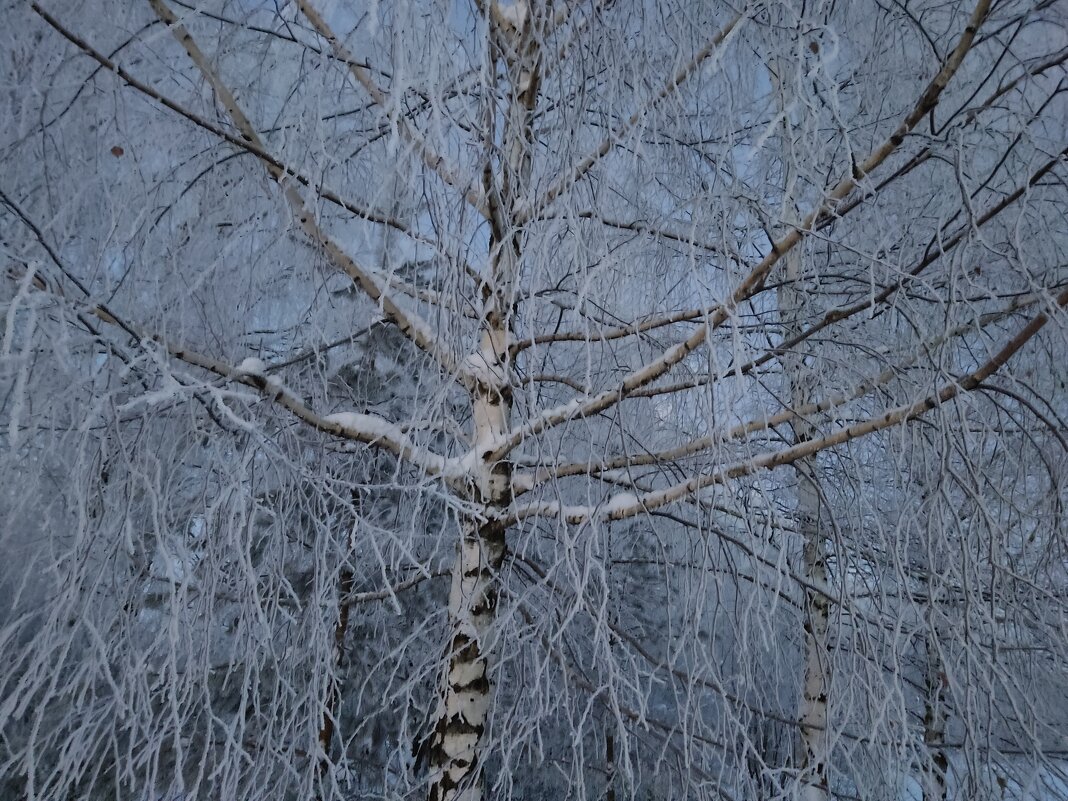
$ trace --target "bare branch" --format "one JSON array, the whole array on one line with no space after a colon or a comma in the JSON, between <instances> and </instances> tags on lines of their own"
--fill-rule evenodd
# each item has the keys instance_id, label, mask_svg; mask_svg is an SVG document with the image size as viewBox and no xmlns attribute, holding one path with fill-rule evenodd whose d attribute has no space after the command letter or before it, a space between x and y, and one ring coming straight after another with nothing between
<instances>
[{"instance_id":1,"label":"bare branch","mask_svg":"<svg viewBox=\"0 0 1068 801\"><path fill-rule=\"evenodd\" d=\"M352 278L370 299L380 304L386 317L397 326L399 330L421 349L436 359L446 371L458 375L464 374L456 357L433 331L431 327L416 314L404 310L391 298L386 290L321 228L293 185L288 183L286 174L279 168L268 164L268 171L279 184L298 222L312 241L320 245L336 266ZM156 12L170 28L193 62L212 86L217 96L244 138L263 149L259 136L229 90L174 13L160 0L148 0Z\"/></svg>"},{"instance_id":2,"label":"bare branch","mask_svg":"<svg viewBox=\"0 0 1068 801\"><path fill-rule=\"evenodd\" d=\"M486 451L485 458L495 461L500 459L526 439L573 419L593 415L609 408L668 372L704 342L709 332L723 323L737 306L761 290L771 270L822 219L833 212L838 203L850 194L860 179L878 167L904 140L905 136L937 102L941 93L962 62L970 47L976 32L989 10L990 0L980 0L955 48L908 115L886 141L828 192L824 201L786 234L772 244L772 250L736 287L727 301L704 312L705 322L689 337L668 349L659 357L627 375L618 388L605 391L587 400L573 402L544 412L511 432L505 439Z\"/></svg>"},{"instance_id":3,"label":"bare branch","mask_svg":"<svg viewBox=\"0 0 1068 801\"><path fill-rule=\"evenodd\" d=\"M437 247L434 241L416 232L406 223L379 210L343 198L335 192L321 185L268 151L258 137L249 140L244 133L236 135L216 125L202 116L178 103L139 79L127 69L102 53L69 29L34 1L30 7L51 27L85 54L133 88L204 130L262 161L273 175L283 176L315 191L316 195L363 220L388 226L422 244Z\"/></svg>"},{"instance_id":4,"label":"bare branch","mask_svg":"<svg viewBox=\"0 0 1068 801\"><path fill-rule=\"evenodd\" d=\"M794 408L785 408L776 413L754 418L746 422L665 450L622 455L594 462L576 463L539 468L534 474L514 477L516 497L548 481L579 475L598 476L611 471L668 463L693 456L754 433L769 430L796 420L820 415L868 395L900 375L924 355L936 350L946 342L1001 320L1029 306L1049 300L1047 293L1033 293L1015 300L1007 308L984 314L977 320L961 324L917 346L909 357L895 363L876 376L861 382L849 390ZM651 397L659 394L651 387L642 397ZM676 386L665 388L664 393L678 391Z\"/></svg>"}]
</instances>

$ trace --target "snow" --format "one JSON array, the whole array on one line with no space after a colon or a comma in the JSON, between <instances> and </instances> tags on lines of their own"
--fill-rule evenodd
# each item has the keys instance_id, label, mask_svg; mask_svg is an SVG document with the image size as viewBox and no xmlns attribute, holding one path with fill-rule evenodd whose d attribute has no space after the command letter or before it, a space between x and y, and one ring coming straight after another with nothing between
<instances>
[{"instance_id":1,"label":"snow","mask_svg":"<svg viewBox=\"0 0 1068 801\"><path fill-rule=\"evenodd\" d=\"M581 411L584 401L576 398L551 410L552 416L561 419L569 419L574 417Z\"/></svg>"},{"instance_id":2,"label":"snow","mask_svg":"<svg viewBox=\"0 0 1068 801\"><path fill-rule=\"evenodd\" d=\"M522 32L525 25L528 12L527 3L523 0L519 0L508 5L498 5L502 20L518 32Z\"/></svg>"},{"instance_id":3,"label":"snow","mask_svg":"<svg viewBox=\"0 0 1068 801\"><path fill-rule=\"evenodd\" d=\"M326 422L336 424L348 429L357 430L363 430L365 421L372 419L370 416L353 412L340 412L328 415L324 418Z\"/></svg>"},{"instance_id":4,"label":"snow","mask_svg":"<svg viewBox=\"0 0 1068 801\"><path fill-rule=\"evenodd\" d=\"M237 371L242 374L248 375L261 376L265 374L266 370L266 365L262 359L250 357L245 359L237 366Z\"/></svg>"},{"instance_id":5,"label":"snow","mask_svg":"<svg viewBox=\"0 0 1068 801\"><path fill-rule=\"evenodd\" d=\"M170 402L181 396L183 388L175 381L169 380L166 385L161 389L136 396L128 402L119 406L116 411L126 412L140 405L146 405L151 406Z\"/></svg>"},{"instance_id":6,"label":"snow","mask_svg":"<svg viewBox=\"0 0 1068 801\"><path fill-rule=\"evenodd\" d=\"M354 412L337 412L321 418L323 423L339 426L344 434L366 443L385 441L394 453L403 452L406 458L432 472L437 473L446 469L446 459L440 455L414 445L398 426L381 416Z\"/></svg>"},{"instance_id":7,"label":"snow","mask_svg":"<svg viewBox=\"0 0 1068 801\"><path fill-rule=\"evenodd\" d=\"M493 352L477 351L464 358L462 365L464 371L480 383L491 386L497 386L503 384L506 379L505 373Z\"/></svg>"},{"instance_id":8,"label":"snow","mask_svg":"<svg viewBox=\"0 0 1068 801\"><path fill-rule=\"evenodd\" d=\"M338 425L351 432L369 436L377 439L389 436L394 433L394 427L385 419L376 415L371 415L353 412L341 412L328 415L323 419L327 422Z\"/></svg>"},{"instance_id":9,"label":"snow","mask_svg":"<svg viewBox=\"0 0 1068 801\"><path fill-rule=\"evenodd\" d=\"M533 490L534 486L534 474L513 474L512 479L512 490L515 495L519 495Z\"/></svg>"},{"instance_id":10,"label":"snow","mask_svg":"<svg viewBox=\"0 0 1068 801\"><path fill-rule=\"evenodd\" d=\"M619 514L640 504L638 497L632 493L619 493L610 497L605 506L605 512L609 515Z\"/></svg>"},{"instance_id":11,"label":"snow","mask_svg":"<svg viewBox=\"0 0 1068 801\"><path fill-rule=\"evenodd\" d=\"M530 88L532 77L532 73L527 70L523 70L517 83L516 88L516 92L521 93L525 92Z\"/></svg>"}]
</instances>

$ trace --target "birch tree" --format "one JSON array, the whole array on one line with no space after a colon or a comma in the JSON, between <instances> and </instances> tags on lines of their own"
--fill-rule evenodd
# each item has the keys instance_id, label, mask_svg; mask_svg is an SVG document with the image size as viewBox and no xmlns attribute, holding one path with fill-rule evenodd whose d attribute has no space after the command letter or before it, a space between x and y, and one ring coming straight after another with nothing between
<instances>
[{"instance_id":1,"label":"birch tree","mask_svg":"<svg viewBox=\"0 0 1068 801\"><path fill-rule=\"evenodd\" d=\"M6 8L2 208L4 553L0 594L0 773L12 798L567 798L1066 798L1064 524L1066 454L1066 18L1052 2L784 4L575 0L362 3L147 0L37 1Z\"/></svg>"}]
</instances>

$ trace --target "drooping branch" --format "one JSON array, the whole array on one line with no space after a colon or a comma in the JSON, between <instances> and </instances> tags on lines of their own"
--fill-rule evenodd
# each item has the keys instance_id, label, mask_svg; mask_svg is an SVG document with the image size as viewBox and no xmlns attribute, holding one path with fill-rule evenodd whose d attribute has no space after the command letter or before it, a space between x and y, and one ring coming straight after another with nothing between
<instances>
[{"instance_id":1,"label":"drooping branch","mask_svg":"<svg viewBox=\"0 0 1068 801\"><path fill-rule=\"evenodd\" d=\"M723 683L712 680L693 670L684 670L659 658L623 627L611 620L604 620L604 625L646 663L653 674L660 672L667 673L682 681L686 687L703 687L732 705L745 708L756 715L770 719L792 728L802 726L797 720L780 715L773 710L761 707L730 691ZM556 597L570 598L595 622L603 611L593 605L587 597L553 580L546 569L529 557L516 554L513 558L519 561L535 575ZM799 585L802 589L823 594L828 603L843 607L843 612L863 618L863 609L844 608L843 599L828 592L826 587L814 587L805 582L802 577L786 574ZM871 734L862 734L846 729L835 732L846 739L858 743L872 743ZM764 589L778 595L784 594L781 589L767 584ZM900 620L888 621L884 625L901 626ZM795 599L783 598L787 603L796 604ZM783 566L772 564L776 569Z\"/></svg>"}]
</instances>

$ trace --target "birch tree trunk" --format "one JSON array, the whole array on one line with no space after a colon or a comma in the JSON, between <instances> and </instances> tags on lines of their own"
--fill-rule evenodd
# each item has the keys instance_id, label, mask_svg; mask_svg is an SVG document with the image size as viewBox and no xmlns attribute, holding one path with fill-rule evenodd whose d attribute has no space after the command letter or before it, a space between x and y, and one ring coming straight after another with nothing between
<instances>
[{"instance_id":1,"label":"birch tree trunk","mask_svg":"<svg viewBox=\"0 0 1068 801\"><path fill-rule=\"evenodd\" d=\"M814 456L795 462L794 469L797 479L797 521L802 543L802 571L807 583L804 592L804 673L799 707L800 737L799 765L803 800L808 801L825 801L829 796L828 767L830 755L830 738L828 726L828 710L831 667L828 645L829 601L825 595L808 588L827 586L827 554L821 523L817 468ZM811 389L803 356L792 354L783 363L788 376L791 407L800 408L811 402ZM788 285L779 290L780 308L786 319L785 335L792 338L799 329L798 320L804 305L803 297L797 289ZM814 436L813 425L800 417L793 426L797 443L809 442ZM799 255L790 255L787 264L787 282L799 280Z\"/></svg>"},{"instance_id":2,"label":"birch tree trunk","mask_svg":"<svg viewBox=\"0 0 1068 801\"><path fill-rule=\"evenodd\" d=\"M802 544L802 574L806 580L803 609L804 647L802 691L799 706L799 746L797 758L802 800L807 801L827 801L829 794L828 767L830 755L830 740L828 728L828 693L831 669L827 640L829 617L829 602L826 596L809 588L827 586L827 556L820 518L819 480L815 456L794 461L796 480L796 518ZM808 302L805 290L800 250L795 248L784 259L784 279L776 294L785 340L792 340L803 330ZM784 167L783 221L791 227L799 224L795 203L796 167L792 151L791 90L785 66L779 62L776 66L784 138L782 158ZM803 346L788 352L781 360L789 391L790 407L799 410L814 400L810 347ZM812 441L816 433L811 421L802 415L792 422L796 444Z\"/></svg>"},{"instance_id":3,"label":"birch tree trunk","mask_svg":"<svg viewBox=\"0 0 1068 801\"><path fill-rule=\"evenodd\" d=\"M586 2L208 3L33 0L0 36L16 70L0 140L11 175L0 181L5 332L0 339L0 474L0 544L17 556L0 579L0 708L0 797L35 799L485 798L789 798L876 797L907 772L930 801L957 787L986 787L991 764L1016 788L1037 786L1062 744L1066 708L1048 702L1065 680L1063 529L1065 275L1062 28L1050 3L750 4L592 0ZM901 502L919 494L899 436L929 425L943 433L951 479L932 507L942 513L973 497L975 520L931 515L929 561L920 561ZM379 235L396 257L368 264ZM380 476L359 463L371 453L390 465ZM356 490L383 512L361 515Z\"/></svg>"},{"instance_id":4,"label":"birch tree trunk","mask_svg":"<svg viewBox=\"0 0 1068 801\"><path fill-rule=\"evenodd\" d=\"M495 1L490 8L489 26L491 73L501 61L508 79L506 113L499 150L502 156L494 170L494 154L487 151L482 182L490 220L490 278L483 285L480 348L466 359L474 380L470 390L477 466L471 500L482 507L482 518L463 521L460 551L453 570L449 604L450 639L437 721L431 743L432 781L428 796L431 801L477 801L483 797L481 759L493 686L488 641L498 602L497 577L506 552L505 528L493 519L511 503L511 464L507 459L493 460L493 444L509 432L511 407L510 358L516 300L515 285L522 249L522 232L514 220L531 174L532 114L537 100L540 54L533 20L528 19L525 4L519 3L505 15ZM485 107L485 131L495 131L495 114L492 96Z\"/></svg>"},{"instance_id":5,"label":"birch tree trunk","mask_svg":"<svg viewBox=\"0 0 1068 801\"><path fill-rule=\"evenodd\" d=\"M921 542L920 559L921 590L925 603L923 611L923 627L924 635L922 661L924 696L923 725L923 742L928 752L921 764L921 777L923 801L946 801L948 794L947 776L948 770L948 759L945 747L947 716L945 696L948 685L948 676L943 656L943 631L941 605L944 601L943 582L940 578L945 572L945 559L939 544L931 541L930 524L920 529L926 531L928 542ZM939 492L937 476L920 475L920 480L924 490L920 497L921 509L927 509L931 494Z\"/></svg>"}]
</instances>

